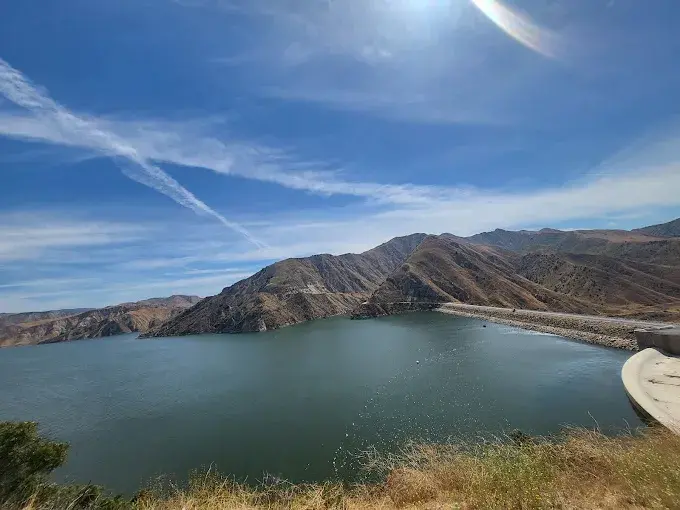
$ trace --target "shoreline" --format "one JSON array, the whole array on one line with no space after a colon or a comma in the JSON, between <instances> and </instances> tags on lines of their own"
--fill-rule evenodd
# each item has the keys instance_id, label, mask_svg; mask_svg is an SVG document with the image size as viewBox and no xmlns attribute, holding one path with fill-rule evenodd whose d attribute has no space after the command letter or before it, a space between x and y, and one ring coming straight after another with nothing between
<instances>
[{"instance_id":1,"label":"shoreline","mask_svg":"<svg viewBox=\"0 0 680 510\"><path fill-rule=\"evenodd\" d=\"M447 304L435 309L435 311L457 316L482 319L496 323L559 336L588 343L614 348L632 351L637 351L638 347L630 325L600 321L596 318L591 318L543 315L527 310L496 309L484 308L476 309L469 305Z\"/></svg>"}]
</instances>

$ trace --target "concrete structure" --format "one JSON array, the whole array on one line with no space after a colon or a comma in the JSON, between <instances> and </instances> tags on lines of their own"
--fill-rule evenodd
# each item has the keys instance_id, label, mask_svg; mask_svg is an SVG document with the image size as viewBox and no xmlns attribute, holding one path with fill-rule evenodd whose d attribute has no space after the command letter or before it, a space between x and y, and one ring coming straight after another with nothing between
<instances>
[{"instance_id":1,"label":"concrete structure","mask_svg":"<svg viewBox=\"0 0 680 510\"><path fill-rule=\"evenodd\" d=\"M677 434L680 434L680 357L665 354L655 348L646 348L631 357L624 365L622 371L622 379L627 393L632 403L642 415L649 417L665 426Z\"/></svg>"},{"instance_id":2,"label":"concrete structure","mask_svg":"<svg viewBox=\"0 0 680 510\"><path fill-rule=\"evenodd\" d=\"M673 355L680 355L680 326L661 326L659 327L653 327L635 330L635 335L639 349L642 350L648 348L656 348Z\"/></svg>"}]
</instances>

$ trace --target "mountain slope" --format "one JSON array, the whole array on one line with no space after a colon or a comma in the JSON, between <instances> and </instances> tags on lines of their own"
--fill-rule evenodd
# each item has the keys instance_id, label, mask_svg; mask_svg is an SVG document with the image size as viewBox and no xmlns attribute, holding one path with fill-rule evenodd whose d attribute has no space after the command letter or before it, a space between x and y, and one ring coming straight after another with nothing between
<instances>
[{"instance_id":1,"label":"mountain slope","mask_svg":"<svg viewBox=\"0 0 680 510\"><path fill-rule=\"evenodd\" d=\"M422 233L396 238L361 254L348 254L336 256L326 254L303 258L287 259L268 266L252 276L225 289L218 295L206 299L150 332L144 336L167 336L197 333L264 331L313 319L347 313L367 298L374 289L408 257L426 236Z\"/></svg>"},{"instance_id":2,"label":"mountain slope","mask_svg":"<svg viewBox=\"0 0 680 510\"><path fill-rule=\"evenodd\" d=\"M38 318L37 320L8 324L0 328L0 347L44 343L50 343L71 340L102 337L131 332L143 332L171 318L182 310L199 302L200 298L196 296L173 296L166 298L155 298L134 303L127 303L68 315L64 315L65 311L41 312L34 314L20 314L26 317L32 315Z\"/></svg>"},{"instance_id":3,"label":"mountain slope","mask_svg":"<svg viewBox=\"0 0 680 510\"><path fill-rule=\"evenodd\" d=\"M523 254L495 247L470 243L448 235L428 237L397 271L392 274L372 295L369 300L355 309L354 316L376 316L402 309L404 301L413 304L439 302L461 302L470 304L594 314L647 316L675 320L680 309L680 257L675 257L675 265L664 265L627 259L619 259L603 255L574 254L539 251ZM640 243L633 251L638 258L645 256L652 261L658 256L658 250L640 250L646 243Z\"/></svg>"},{"instance_id":4,"label":"mountain slope","mask_svg":"<svg viewBox=\"0 0 680 510\"><path fill-rule=\"evenodd\" d=\"M521 257L516 268L520 275L551 290L605 307L653 306L680 301L680 266L663 266L650 263L645 263L599 255L530 253Z\"/></svg>"},{"instance_id":5,"label":"mountain slope","mask_svg":"<svg viewBox=\"0 0 680 510\"><path fill-rule=\"evenodd\" d=\"M656 236L661 237L680 237L680 218L671 221L666 223L649 226L634 230L634 232L639 232L644 234Z\"/></svg>"},{"instance_id":6,"label":"mountain slope","mask_svg":"<svg viewBox=\"0 0 680 510\"><path fill-rule=\"evenodd\" d=\"M457 241L451 236L431 236L425 239L401 267L391 275L373 294L366 304L354 311L358 315L372 315L390 312L390 303L409 302L446 302L457 301L471 304L526 308L541 310L557 309L573 312L595 312L596 308L586 301L553 291L518 274L516 270L521 257L512 252L493 247Z\"/></svg>"}]
</instances>

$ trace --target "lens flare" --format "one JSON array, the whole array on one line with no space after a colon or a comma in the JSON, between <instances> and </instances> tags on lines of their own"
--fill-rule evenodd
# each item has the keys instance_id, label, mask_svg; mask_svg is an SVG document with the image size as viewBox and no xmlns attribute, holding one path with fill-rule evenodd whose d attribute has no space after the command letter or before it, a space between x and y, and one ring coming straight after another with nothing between
<instances>
[{"instance_id":1,"label":"lens flare","mask_svg":"<svg viewBox=\"0 0 680 510\"><path fill-rule=\"evenodd\" d=\"M554 33L535 24L531 19L524 15L513 10L498 0L470 0L474 5L497 26L508 35L523 45L538 53L551 58L555 58L558 47L557 37Z\"/></svg>"}]
</instances>

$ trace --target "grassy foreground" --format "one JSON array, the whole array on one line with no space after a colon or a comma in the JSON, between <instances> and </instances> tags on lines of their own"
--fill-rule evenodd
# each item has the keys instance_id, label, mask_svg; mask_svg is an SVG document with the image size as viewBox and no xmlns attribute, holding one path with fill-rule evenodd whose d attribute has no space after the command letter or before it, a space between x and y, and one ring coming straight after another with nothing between
<instances>
[{"instance_id":1,"label":"grassy foreground","mask_svg":"<svg viewBox=\"0 0 680 510\"><path fill-rule=\"evenodd\" d=\"M290 509L295 510L331 509L379 509L408 508L434 510L445 509L566 508L636 509L645 508L680 508L680 438L663 429L653 428L637 436L608 437L597 432L581 429L566 430L560 438L534 439L519 434L508 440L476 445L409 445L398 455L386 457L368 453L365 468L378 474L380 482L349 487L333 483L306 485L294 485L283 482L256 488L235 483L214 473L194 477L187 488L142 491L131 501L113 500L100 495L80 502L76 492L56 499L35 497L17 507L23 510L75 508L125 508L144 510Z\"/></svg>"}]
</instances>

